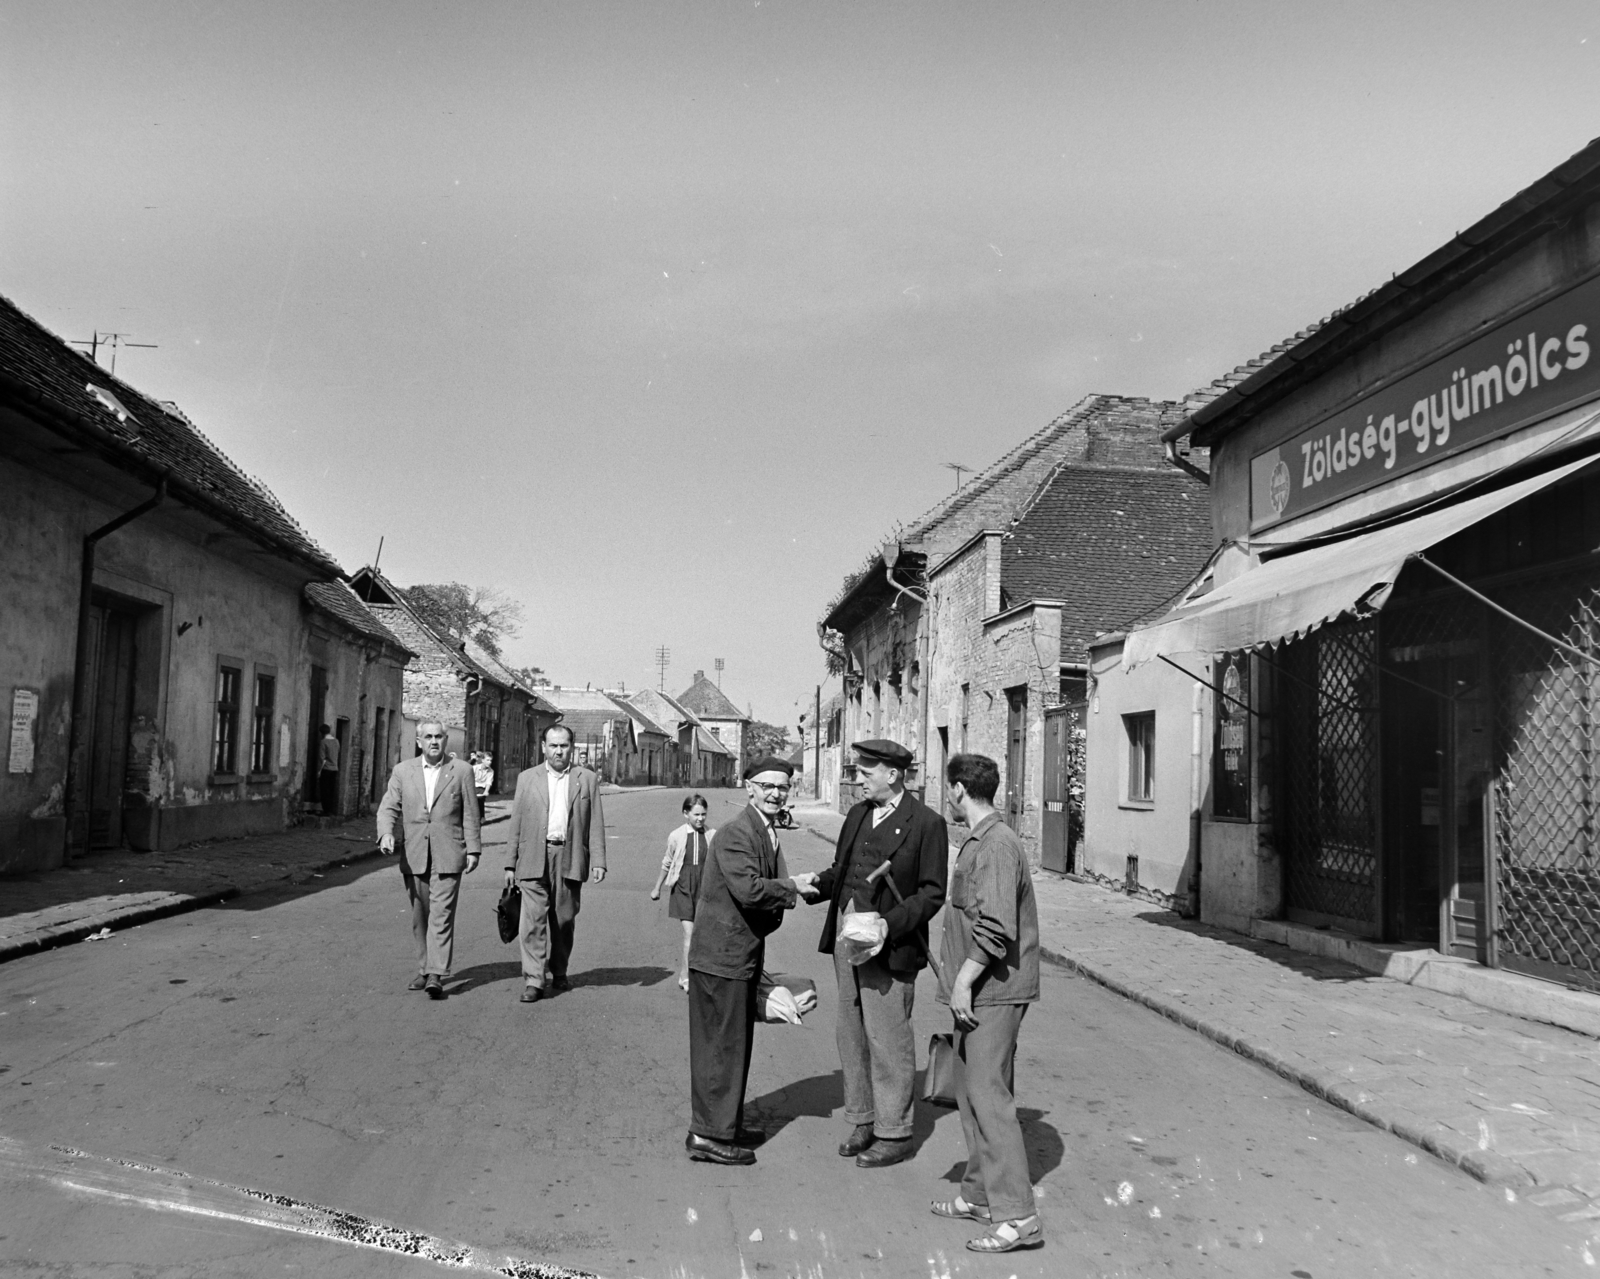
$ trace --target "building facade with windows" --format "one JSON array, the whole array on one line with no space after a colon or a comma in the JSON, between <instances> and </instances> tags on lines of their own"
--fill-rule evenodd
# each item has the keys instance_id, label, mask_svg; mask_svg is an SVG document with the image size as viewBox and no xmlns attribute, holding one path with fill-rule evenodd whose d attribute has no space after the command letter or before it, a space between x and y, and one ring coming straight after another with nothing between
<instances>
[{"instance_id":1,"label":"building facade with windows","mask_svg":"<svg viewBox=\"0 0 1600 1279\"><path fill-rule=\"evenodd\" d=\"M1201 916L1248 930L1268 919L1438 950L1456 958L1593 988L1600 985L1600 847L1593 807L1600 658L1600 370L1600 143L1593 144L1405 272L1294 340L1168 432L1211 448L1214 531L1224 547L1202 592L1125 640L1122 665L1142 669L1160 657L1201 652L1234 714L1218 723L1201 839Z\"/></svg>"}]
</instances>

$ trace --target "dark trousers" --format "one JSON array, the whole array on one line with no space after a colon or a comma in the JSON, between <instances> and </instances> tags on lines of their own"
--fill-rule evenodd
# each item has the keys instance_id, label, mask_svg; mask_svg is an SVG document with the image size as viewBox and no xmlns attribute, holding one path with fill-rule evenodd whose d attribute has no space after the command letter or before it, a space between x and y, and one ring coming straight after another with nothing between
<instances>
[{"instance_id":1,"label":"dark trousers","mask_svg":"<svg viewBox=\"0 0 1600 1279\"><path fill-rule=\"evenodd\" d=\"M717 1141L732 1142L742 1127L743 1102L754 1043L756 1021L758 978L725 978L691 969L688 994L690 1043L692 1133Z\"/></svg>"},{"instance_id":2,"label":"dark trousers","mask_svg":"<svg viewBox=\"0 0 1600 1279\"><path fill-rule=\"evenodd\" d=\"M318 794L320 805L324 814L333 815L338 812L339 784L339 771L331 769L323 769L320 773L318 783Z\"/></svg>"}]
</instances>

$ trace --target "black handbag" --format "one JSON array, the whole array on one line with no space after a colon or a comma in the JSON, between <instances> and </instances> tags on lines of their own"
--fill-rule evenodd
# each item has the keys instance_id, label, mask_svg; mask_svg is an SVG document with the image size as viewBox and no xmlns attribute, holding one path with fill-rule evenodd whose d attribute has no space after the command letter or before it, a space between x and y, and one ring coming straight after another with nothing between
<instances>
[{"instance_id":1,"label":"black handbag","mask_svg":"<svg viewBox=\"0 0 1600 1279\"><path fill-rule=\"evenodd\" d=\"M952 1033L936 1033L929 1038L928 1061L924 1076L922 1099L932 1104L950 1107L957 1106L954 1069L955 1051Z\"/></svg>"},{"instance_id":2,"label":"black handbag","mask_svg":"<svg viewBox=\"0 0 1600 1279\"><path fill-rule=\"evenodd\" d=\"M500 938L503 943L510 943L517 939L520 930L521 891L514 882L506 885L495 908L496 921Z\"/></svg>"}]
</instances>

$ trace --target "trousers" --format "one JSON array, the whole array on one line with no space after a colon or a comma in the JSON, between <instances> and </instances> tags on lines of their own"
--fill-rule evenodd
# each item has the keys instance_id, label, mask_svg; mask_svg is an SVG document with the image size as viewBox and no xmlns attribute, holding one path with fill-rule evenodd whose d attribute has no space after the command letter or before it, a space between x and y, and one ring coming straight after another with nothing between
<instances>
[{"instance_id":1,"label":"trousers","mask_svg":"<svg viewBox=\"0 0 1600 1279\"><path fill-rule=\"evenodd\" d=\"M1026 1150L1014 1099L1014 1072L1017 1037L1028 1004L999 1004L976 1007L979 1025L971 1030L955 1029L954 1081L962 1126L969 1154L960 1192L966 1203L988 1206L995 1222L1025 1218L1036 1212L1029 1174Z\"/></svg>"},{"instance_id":2,"label":"trousers","mask_svg":"<svg viewBox=\"0 0 1600 1279\"><path fill-rule=\"evenodd\" d=\"M691 969L688 995L689 1013L691 1091L691 1133L717 1141L733 1142L742 1127L743 1104L753 1049L757 1007L758 976L745 979L721 977Z\"/></svg>"},{"instance_id":3,"label":"trousers","mask_svg":"<svg viewBox=\"0 0 1600 1279\"><path fill-rule=\"evenodd\" d=\"M851 966L839 946L834 956L839 995L836 1025L836 1038L843 1076L845 1116L851 1125L871 1125L878 1140L902 1140L912 1137L915 1070L915 1040L911 1021L916 980L889 971L881 953L858 966Z\"/></svg>"},{"instance_id":4,"label":"trousers","mask_svg":"<svg viewBox=\"0 0 1600 1279\"><path fill-rule=\"evenodd\" d=\"M566 977L575 938L575 921L581 905L581 881L563 879L559 872L559 857L548 857L546 871L539 879L517 880L521 895L519 949L523 977L527 985L544 988L552 982Z\"/></svg>"},{"instance_id":5,"label":"trousers","mask_svg":"<svg viewBox=\"0 0 1600 1279\"><path fill-rule=\"evenodd\" d=\"M402 854L401 867L410 904L412 933L417 952L419 974L448 976L453 960L453 935L461 875L432 872L416 874L411 871Z\"/></svg>"}]
</instances>

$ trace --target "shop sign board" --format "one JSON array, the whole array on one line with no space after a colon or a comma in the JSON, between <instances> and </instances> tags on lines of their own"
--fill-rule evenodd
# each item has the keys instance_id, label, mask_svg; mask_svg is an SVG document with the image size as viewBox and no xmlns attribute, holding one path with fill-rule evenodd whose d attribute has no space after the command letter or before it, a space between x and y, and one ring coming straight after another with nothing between
<instances>
[{"instance_id":1,"label":"shop sign board","mask_svg":"<svg viewBox=\"0 0 1600 1279\"><path fill-rule=\"evenodd\" d=\"M1245 653L1229 653L1216 658L1213 666L1214 688L1218 694L1214 699L1214 733L1212 779L1213 816L1221 818L1249 820L1251 816L1251 764L1249 746L1249 724L1250 704L1248 658Z\"/></svg>"},{"instance_id":2,"label":"shop sign board","mask_svg":"<svg viewBox=\"0 0 1600 1279\"><path fill-rule=\"evenodd\" d=\"M1251 458L1251 530L1255 531L1324 506L1483 443L1600 394L1600 355L1590 348L1600 337L1600 277L1596 277L1455 348L1452 352L1378 390Z\"/></svg>"}]
</instances>

